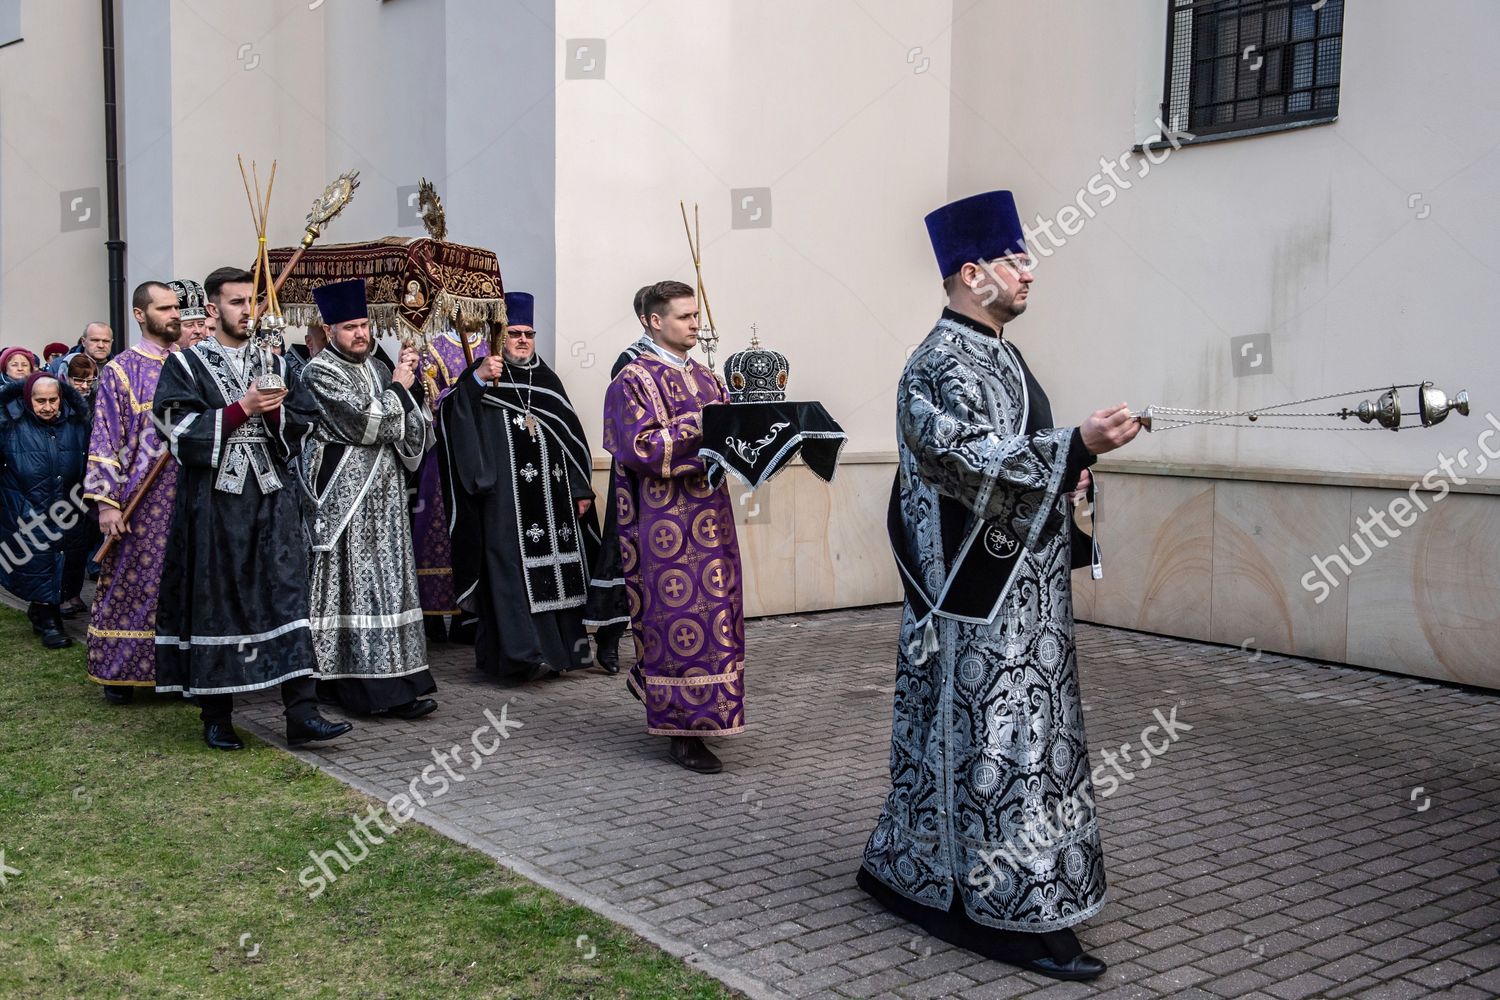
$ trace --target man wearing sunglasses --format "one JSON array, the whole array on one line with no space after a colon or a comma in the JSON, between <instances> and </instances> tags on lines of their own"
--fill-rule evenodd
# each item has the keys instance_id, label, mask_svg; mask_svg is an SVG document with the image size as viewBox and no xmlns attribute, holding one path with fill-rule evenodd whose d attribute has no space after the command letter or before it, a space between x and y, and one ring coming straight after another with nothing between
<instances>
[{"instance_id":1,"label":"man wearing sunglasses","mask_svg":"<svg viewBox=\"0 0 1500 1000\"><path fill-rule=\"evenodd\" d=\"M508 320L499 354L477 360L442 401L439 419L446 470L445 499L450 513L454 587L465 621L476 618L475 657L479 670L507 681L525 681L588 666L593 662L586 630L590 576L600 539L591 480L591 454L584 431L558 375L535 353L534 297L524 292L505 293Z\"/></svg>"}]
</instances>

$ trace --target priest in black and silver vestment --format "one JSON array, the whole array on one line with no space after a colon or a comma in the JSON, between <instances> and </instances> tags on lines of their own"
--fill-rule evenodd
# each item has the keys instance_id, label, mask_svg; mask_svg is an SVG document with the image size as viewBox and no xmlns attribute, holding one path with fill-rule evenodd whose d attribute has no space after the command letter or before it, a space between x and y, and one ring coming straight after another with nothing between
<instances>
[{"instance_id":1,"label":"priest in black and silver vestment","mask_svg":"<svg viewBox=\"0 0 1500 1000\"><path fill-rule=\"evenodd\" d=\"M1088 980L1104 972L1104 963L1085 953L1070 928L1098 912L1105 899L1105 876L1074 653L1069 502L1087 488L1093 457L1128 442L1139 428L1124 405L1096 412L1077 427L1055 423L1046 396L1008 335L1007 324L1025 310L1032 278L1014 198L1001 190L939 208L926 219L950 306L908 361L897 392L899 467L888 520L906 595L898 657L891 754L892 789L865 850L858 882L883 905L951 943L1055 978Z\"/></svg>"},{"instance_id":2,"label":"priest in black and silver vestment","mask_svg":"<svg viewBox=\"0 0 1500 1000\"><path fill-rule=\"evenodd\" d=\"M349 722L331 722L319 714L313 677L316 667L308 620L307 551L290 463L307 435L307 424L287 405L285 362L250 342L255 286L252 273L229 266L212 272L205 282L213 336L194 347L167 355L152 401L153 414L174 460L179 464L171 525L165 546L155 624L156 690L195 697L204 723L204 741L217 751L244 749L232 724L233 696L272 687L281 688L289 746L335 739L351 730Z\"/></svg>"},{"instance_id":3,"label":"priest in black and silver vestment","mask_svg":"<svg viewBox=\"0 0 1500 1000\"><path fill-rule=\"evenodd\" d=\"M311 543L311 623L321 697L355 712L413 719L433 712L435 683L429 670L407 503L406 472L414 471L434 439L430 414L414 391L418 354L413 347L404 348L393 372L376 360L363 278L321 286L313 292L327 330L328 346L307 363L299 379L312 430L297 467L308 507L306 524Z\"/></svg>"}]
</instances>

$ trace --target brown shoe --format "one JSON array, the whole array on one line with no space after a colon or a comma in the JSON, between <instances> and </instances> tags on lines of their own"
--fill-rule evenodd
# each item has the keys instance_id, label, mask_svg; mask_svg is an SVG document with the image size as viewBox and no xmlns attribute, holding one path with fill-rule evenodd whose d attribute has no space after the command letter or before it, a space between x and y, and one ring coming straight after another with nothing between
<instances>
[{"instance_id":1,"label":"brown shoe","mask_svg":"<svg viewBox=\"0 0 1500 1000\"><path fill-rule=\"evenodd\" d=\"M700 773L710 774L722 771L722 761L708 749L701 738L672 736L669 754L671 759L688 769Z\"/></svg>"}]
</instances>

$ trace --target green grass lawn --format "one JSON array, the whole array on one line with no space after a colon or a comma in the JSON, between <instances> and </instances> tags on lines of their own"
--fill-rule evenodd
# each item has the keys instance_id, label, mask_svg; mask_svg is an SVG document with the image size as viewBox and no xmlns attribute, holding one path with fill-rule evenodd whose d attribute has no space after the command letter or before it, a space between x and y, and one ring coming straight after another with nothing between
<instances>
[{"instance_id":1,"label":"green grass lawn","mask_svg":"<svg viewBox=\"0 0 1500 1000\"><path fill-rule=\"evenodd\" d=\"M126 708L107 707L85 675L82 648L44 651L21 614L0 608L0 841L7 883L0 890L0 998L142 997L283 998L718 998L738 995L595 914L511 874L486 857L410 822L313 901L296 879L312 849L329 850L373 801L292 757L246 736L247 750L228 754L207 750L192 706L149 696Z\"/></svg>"}]
</instances>

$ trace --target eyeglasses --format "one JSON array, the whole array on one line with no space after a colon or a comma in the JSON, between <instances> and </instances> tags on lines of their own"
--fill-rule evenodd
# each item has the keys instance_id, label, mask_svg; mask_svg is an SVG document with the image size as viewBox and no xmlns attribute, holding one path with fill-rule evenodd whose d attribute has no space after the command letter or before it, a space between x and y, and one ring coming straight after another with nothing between
<instances>
[{"instance_id":1,"label":"eyeglasses","mask_svg":"<svg viewBox=\"0 0 1500 1000\"><path fill-rule=\"evenodd\" d=\"M1013 272L1034 271L1036 266L1036 259L1030 255L1022 256L1013 255L991 259L988 263L992 265L1000 265Z\"/></svg>"},{"instance_id":2,"label":"eyeglasses","mask_svg":"<svg viewBox=\"0 0 1500 1000\"><path fill-rule=\"evenodd\" d=\"M506 330L507 336L519 339L534 339L536 335L535 331L527 330Z\"/></svg>"}]
</instances>

